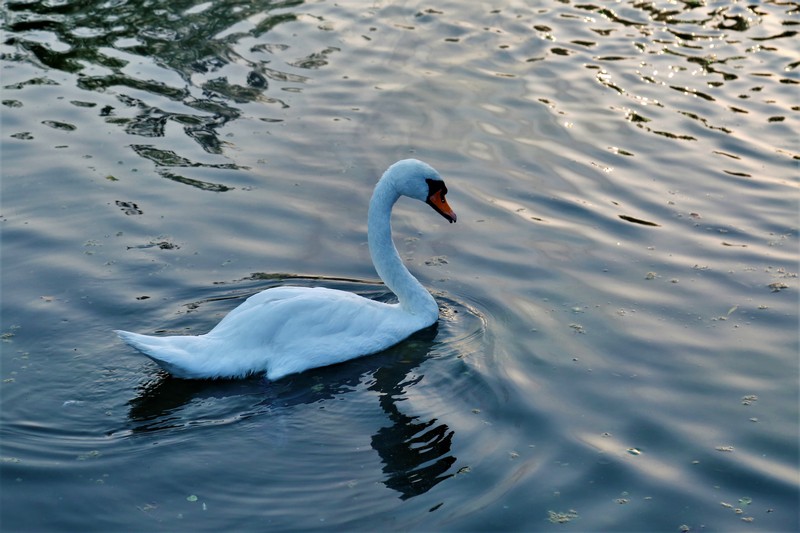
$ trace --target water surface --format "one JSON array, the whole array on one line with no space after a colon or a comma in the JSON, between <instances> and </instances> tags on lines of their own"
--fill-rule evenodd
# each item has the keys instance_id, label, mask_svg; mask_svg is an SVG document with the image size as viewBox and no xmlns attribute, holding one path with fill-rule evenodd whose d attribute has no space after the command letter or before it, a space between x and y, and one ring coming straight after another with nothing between
<instances>
[{"instance_id":1,"label":"water surface","mask_svg":"<svg viewBox=\"0 0 800 533\"><path fill-rule=\"evenodd\" d=\"M104 2L8 2L3 5L2 85L2 404L0 525L7 531L342 530L491 531L791 531L799 529L798 380L798 145L798 4L794 2L504 2L493 6L455 2L169 2L121 0ZM395 242L412 272L433 292L442 310L439 323L384 353L276 381L189 382L171 379L115 338L113 328L152 334L203 334L251 293L279 285L321 285L390 300L373 271L366 247L366 209L373 184L389 163L411 155L428 161L444 175L459 222L451 226L422 204L401 200L393 217Z\"/></svg>"}]
</instances>

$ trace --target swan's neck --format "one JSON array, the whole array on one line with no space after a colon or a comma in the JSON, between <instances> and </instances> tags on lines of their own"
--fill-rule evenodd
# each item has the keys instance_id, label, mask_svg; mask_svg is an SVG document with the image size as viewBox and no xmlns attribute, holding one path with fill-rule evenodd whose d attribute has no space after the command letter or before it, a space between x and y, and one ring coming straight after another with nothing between
<instances>
[{"instance_id":1,"label":"swan's neck","mask_svg":"<svg viewBox=\"0 0 800 533\"><path fill-rule=\"evenodd\" d=\"M378 182L371 198L368 215L368 243L372 260L378 274L390 290L397 295L401 308L407 313L429 319L432 324L438 316L438 306L431 295L411 274L404 265L392 240L390 219L393 206L400 196L389 179L384 178Z\"/></svg>"}]
</instances>

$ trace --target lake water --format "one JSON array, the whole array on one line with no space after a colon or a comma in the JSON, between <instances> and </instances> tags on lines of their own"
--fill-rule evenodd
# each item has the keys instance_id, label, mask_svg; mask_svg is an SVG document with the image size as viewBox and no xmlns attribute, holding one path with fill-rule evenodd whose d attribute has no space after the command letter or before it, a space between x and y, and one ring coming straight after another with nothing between
<instances>
[{"instance_id":1,"label":"lake water","mask_svg":"<svg viewBox=\"0 0 800 533\"><path fill-rule=\"evenodd\" d=\"M800 174L800 7L797 2L652 1L646 2L269 1L38 0L3 3L2 92L2 395L0 527L5 531L795 531L800 528L798 283ZM211 382L173 380L114 336L113 328L150 334L206 332L251 293L279 285L327 286L390 300L373 270L366 246L366 211L372 187L389 163L412 155L440 170L459 220L452 226L424 205L401 200L393 216L395 242L408 267L435 296L442 310L439 323L384 353L282 379Z\"/></svg>"}]
</instances>

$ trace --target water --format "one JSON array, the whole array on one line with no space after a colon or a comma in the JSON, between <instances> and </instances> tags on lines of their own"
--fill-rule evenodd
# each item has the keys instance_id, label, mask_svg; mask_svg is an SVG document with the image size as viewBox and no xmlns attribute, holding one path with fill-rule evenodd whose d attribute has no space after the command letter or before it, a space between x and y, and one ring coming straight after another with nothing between
<instances>
[{"instance_id":1,"label":"water","mask_svg":"<svg viewBox=\"0 0 800 533\"><path fill-rule=\"evenodd\" d=\"M2 427L0 524L4 531L321 530L787 531L798 530L798 160L798 4L793 2L505 3L420 2L120 2L6 2L2 8ZM113 336L115 327L145 333L203 333L251 293L280 284L323 285L382 299L391 298L377 281L366 250L366 209L372 186L386 165L409 154L429 162L444 175L459 222L451 226L425 206L402 200L393 216L395 239L412 272L435 294L443 313L439 323L387 352L277 381L187 382L169 379Z\"/></svg>"}]
</instances>

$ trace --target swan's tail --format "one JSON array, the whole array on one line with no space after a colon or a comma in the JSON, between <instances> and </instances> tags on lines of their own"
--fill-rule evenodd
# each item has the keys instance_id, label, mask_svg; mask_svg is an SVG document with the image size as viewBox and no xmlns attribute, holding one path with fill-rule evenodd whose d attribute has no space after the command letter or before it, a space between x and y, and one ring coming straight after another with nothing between
<instances>
[{"instance_id":1,"label":"swan's tail","mask_svg":"<svg viewBox=\"0 0 800 533\"><path fill-rule=\"evenodd\" d=\"M186 378L195 378L187 363L191 360L190 355L190 344L198 337L186 336L154 337L115 329L116 334L126 343L151 359L175 377Z\"/></svg>"}]
</instances>

